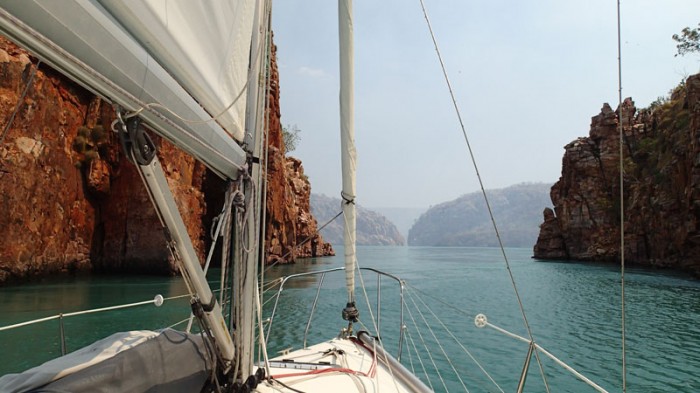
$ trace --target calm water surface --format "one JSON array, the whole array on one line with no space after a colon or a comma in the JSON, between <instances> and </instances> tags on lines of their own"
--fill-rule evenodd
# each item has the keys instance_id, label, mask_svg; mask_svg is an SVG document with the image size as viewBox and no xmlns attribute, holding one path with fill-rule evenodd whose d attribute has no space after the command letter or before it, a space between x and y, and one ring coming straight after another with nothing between
<instances>
[{"instance_id":1,"label":"calm water surface","mask_svg":"<svg viewBox=\"0 0 700 393\"><path fill-rule=\"evenodd\" d=\"M487 248L358 247L359 264L393 273L406 281L404 322L407 334L402 351L402 362L438 391L463 391L462 383L450 372L456 368L470 391L500 391L442 328L442 323L430 321L435 313L504 391L514 391L527 353L527 344L490 329L477 329L472 320L477 313L484 313L492 323L521 336L528 336L500 251ZM530 249L511 249L507 252L535 341L558 357L609 391L621 391L621 348L619 268L606 265L532 261ZM640 269L627 269L626 277L628 391L700 392L700 282L672 274ZM49 278L40 283L0 288L0 326L55 314L149 299L159 293L166 297L185 293L181 279L143 276L111 277L90 276ZM189 315L188 300L167 301L162 308L147 306L126 310L65 319L69 352L117 330L154 329L176 323ZM288 282L278 304L269 339L270 354L290 346L300 347L320 276L312 276ZM60 354L57 321L49 321L30 328L0 332L0 375L31 367ZM335 336L344 325L339 314L346 300L343 273L325 276L319 303L309 328L309 343ZM399 304L398 286L385 277L381 282L380 330L386 346L396 355L400 313L387 307ZM541 357L545 376L552 391L579 392L594 391L547 358ZM275 268L267 272L265 282L283 275L342 266L342 257L305 260L294 265ZM365 301L362 289L357 290L361 317L368 330L374 330L367 303L376 317L376 275L362 274L370 299ZM534 358L527 379L527 391L544 391L544 382ZM271 292L266 297L266 316L270 315L275 298ZM423 352L423 342L435 350L430 356ZM443 351L453 360L451 364L444 359Z\"/></svg>"}]
</instances>

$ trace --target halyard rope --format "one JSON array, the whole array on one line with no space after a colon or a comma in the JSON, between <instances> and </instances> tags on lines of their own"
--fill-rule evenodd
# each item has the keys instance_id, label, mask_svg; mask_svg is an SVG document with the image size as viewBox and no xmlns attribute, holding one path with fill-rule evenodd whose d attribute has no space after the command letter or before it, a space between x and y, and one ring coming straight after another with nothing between
<instances>
[{"instance_id":1,"label":"halyard rope","mask_svg":"<svg viewBox=\"0 0 700 393\"><path fill-rule=\"evenodd\" d=\"M487 209L497 237L499 246L504 259L511 282L528 335L531 341L535 342L524 308L520 295L518 291L508 258L505 251L503 244L492 210L476 161L466 130L454 93L451 86L444 62L441 55L423 0L419 0L441 68L457 116L459 121L463 136L467 146L473 167L477 176ZM550 391L538 351L534 351L537 362L539 366L541 375L547 392Z\"/></svg>"}]
</instances>

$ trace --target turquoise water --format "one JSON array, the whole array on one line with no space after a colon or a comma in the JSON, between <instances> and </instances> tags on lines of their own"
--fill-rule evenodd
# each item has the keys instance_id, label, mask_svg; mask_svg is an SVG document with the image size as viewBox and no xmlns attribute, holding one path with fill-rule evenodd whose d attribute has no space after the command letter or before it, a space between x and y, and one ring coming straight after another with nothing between
<instances>
[{"instance_id":1,"label":"turquoise water","mask_svg":"<svg viewBox=\"0 0 700 393\"><path fill-rule=\"evenodd\" d=\"M422 378L428 378L435 391L463 391L462 385L451 371L454 366L470 391L500 391L442 328L439 322L428 321L434 332L426 328L422 318L432 319L431 312L421 303L422 298L504 391L514 391L527 353L527 345L493 330L476 328L472 320L477 313L485 313L490 322L521 336L528 336L499 250L483 248L362 247L357 250L361 267L372 267L396 274L407 281L405 323L408 336L404 342L402 362ZM619 268L607 265L532 261L530 249L508 249L508 254L535 340L551 353L610 391L620 391L622 378ZM700 282L678 275L634 268L626 271L627 337L628 391L700 392ZM111 277L61 277L34 284L0 288L0 326L58 313L150 299L159 292L165 297L185 293L180 279L147 276ZM188 300L173 300L158 308L147 306L109 313L67 318L65 324L69 352L116 330L152 329L172 324L185 318L189 313ZM269 340L270 353L292 346L300 347L320 276L314 276L287 283L279 301ZM18 331L0 331L0 374L21 370L60 354L57 321L51 321ZM309 343L335 336L344 325L339 314L346 300L342 273L325 277L319 303L310 327ZM385 277L381 282L381 332L385 345L396 355L399 313L387 307L398 304L398 287ZM544 356L540 354L545 376L552 391L584 392L593 390ZM294 265L275 268L266 274L266 281L288 274L341 266L342 257L305 260ZM533 357L525 391L544 391L543 379ZM372 312L376 315L376 276L363 273ZM373 330L366 301L358 288L358 305L363 323ZM269 293L265 312L268 317L275 299ZM422 341L435 350L430 357L422 351ZM446 361L440 346L452 360L452 365Z\"/></svg>"}]
</instances>

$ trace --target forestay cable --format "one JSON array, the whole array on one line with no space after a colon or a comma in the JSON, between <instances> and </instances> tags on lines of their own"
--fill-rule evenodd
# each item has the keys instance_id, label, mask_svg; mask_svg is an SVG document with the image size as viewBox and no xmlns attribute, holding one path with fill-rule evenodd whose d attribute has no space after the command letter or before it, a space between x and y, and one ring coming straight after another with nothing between
<instances>
[{"instance_id":1,"label":"forestay cable","mask_svg":"<svg viewBox=\"0 0 700 393\"><path fill-rule=\"evenodd\" d=\"M423 0L419 0L441 68L462 131L479 184L493 227L495 231L499 246L504 259L511 282L528 335L531 341L535 342L524 308L510 265L492 210L476 161L466 130L447 72L429 19L425 5ZM550 392L542 363L538 351L535 351L535 355L545 387L547 392Z\"/></svg>"},{"instance_id":2,"label":"forestay cable","mask_svg":"<svg viewBox=\"0 0 700 393\"><path fill-rule=\"evenodd\" d=\"M620 0L617 0L617 35L618 57L618 115L619 137L619 184L620 190L619 194L620 200L620 257L621 279L620 283L621 289L621 340L622 362L622 391L626 393L626 349L625 292L625 252L624 229L624 172L623 143L624 137L622 117L622 87L621 32L621 23Z\"/></svg>"}]
</instances>

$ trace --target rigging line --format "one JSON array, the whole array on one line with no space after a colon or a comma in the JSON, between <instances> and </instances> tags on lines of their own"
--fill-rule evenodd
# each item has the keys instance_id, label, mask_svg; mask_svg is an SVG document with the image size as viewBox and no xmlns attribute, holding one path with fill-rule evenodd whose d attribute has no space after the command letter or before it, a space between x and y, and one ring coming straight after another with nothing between
<instances>
[{"instance_id":1,"label":"rigging line","mask_svg":"<svg viewBox=\"0 0 700 393\"><path fill-rule=\"evenodd\" d=\"M485 369L480 363L471 353L457 338L449 329L437 315L433 312L432 308L428 306L420 296L416 296L421 303L432 315L440 324L443 328L460 347L471 359L477 366L496 387L503 393L505 393L501 387L498 384ZM408 296L412 296L410 292ZM412 302L414 300L411 298Z\"/></svg>"},{"instance_id":2,"label":"rigging line","mask_svg":"<svg viewBox=\"0 0 700 393\"><path fill-rule=\"evenodd\" d=\"M227 225L230 218L230 210L234 195L233 190L232 183L229 183L226 193L225 202L219 215L218 214L217 224L212 239L212 243L210 246L203 270L204 277L206 277L215 248L217 244L220 233L223 226ZM224 287L224 281L222 278L221 283L219 301L223 308L225 290ZM189 332L192 326L194 315L191 311L186 330ZM222 274L226 270L224 266L222 269Z\"/></svg>"},{"instance_id":3,"label":"rigging line","mask_svg":"<svg viewBox=\"0 0 700 393\"><path fill-rule=\"evenodd\" d=\"M409 288L414 291L418 292L424 296L426 296L440 303L445 306L450 308L455 311L469 318L473 318L473 316L468 314L463 310L443 300L433 296L423 291L418 288L406 283L406 287Z\"/></svg>"},{"instance_id":4,"label":"rigging line","mask_svg":"<svg viewBox=\"0 0 700 393\"><path fill-rule=\"evenodd\" d=\"M1 136L0 137L0 146L3 142L9 129L14 121L15 117L19 111L26 96L31 87L33 81L40 65L43 61L39 60L38 61L29 77L26 85L22 92L12 113L10 117L5 125Z\"/></svg>"},{"instance_id":5,"label":"rigging line","mask_svg":"<svg viewBox=\"0 0 700 393\"><path fill-rule=\"evenodd\" d=\"M621 340L622 362L622 391L626 393L626 347L625 294L625 252L624 229L624 175L623 144L624 136L622 118L622 67L621 34L621 17L620 0L617 0L617 38L618 60L618 98L619 102L618 109L619 141L619 166L620 208L620 263L621 275L620 279L621 295Z\"/></svg>"},{"instance_id":6,"label":"rigging line","mask_svg":"<svg viewBox=\"0 0 700 393\"><path fill-rule=\"evenodd\" d=\"M258 73L254 71L257 69L257 60L262 49L262 42L258 42L258 46L255 50L255 63L249 65L249 69L245 84L241 89L238 94L229 105L224 108L220 113L205 120L197 120L185 119L164 105L154 102L145 104L136 110L126 116L127 119L138 115L146 109L160 108L166 111L179 120L188 124L205 124L217 120L225 114L236 104L246 91L251 82ZM233 136L225 129L223 130L230 136Z\"/></svg>"},{"instance_id":7,"label":"rigging line","mask_svg":"<svg viewBox=\"0 0 700 393\"><path fill-rule=\"evenodd\" d=\"M433 365L435 372L442 383L442 385L447 392L447 385L445 385L445 381L440 373L440 371L435 363L435 359L433 359L433 355L431 354L427 344L423 338L423 334L421 333L415 318L413 318L413 313L410 308L407 307L406 310L411 318L411 320L416 328L416 333L418 333L418 337L423 345L423 348L425 348L425 352ZM420 314L420 310L416 310L419 312ZM430 388L433 389L432 385Z\"/></svg>"},{"instance_id":8,"label":"rigging line","mask_svg":"<svg viewBox=\"0 0 700 393\"><path fill-rule=\"evenodd\" d=\"M362 272L360 268L359 263L355 255L354 262L355 266L359 279L361 288L365 298L368 312L369 312L372 323L377 336L379 336L379 331L377 321L374 316L370 303L368 294L366 289ZM385 351L385 362L389 371L391 377L396 386L396 380L394 376L393 370L387 357L387 353ZM347 217L343 216L346 221L344 226L346 229L348 228ZM380 306L378 303L378 307ZM397 388L398 391L398 385Z\"/></svg>"},{"instance_id":9,"label":"rigging line","mask_svg":"<svg viewBox=\"0 0 700 393\"><path fill-rule=\"evenodd\" d=\"M289 386L278 380L273 378L270 378L270 380L283 386L283 387L296 393L305 393L304 391L298 390Z\"/></svg>"},{"instance_id":10,"label":"rigging line","mask_svg":"<svg viewBox=\"0 0 700 393\"><path fill-rule=\"evenodd\" d=\"M439 373L430 353L421 333L417 323L416 322L410 309L411 308L407 308L409 316L412 321L420 340L422 343L437 373L441 380L443 380ZM434 391L430 377L418 351L417 347L414 341L410 335L409 335L411 343L412 344L417 357L420 363L429 385L431 389Z\"/></svg>"},{"instance_id":11,"label":"rigging line","mask_svg":"<svg viewBox=\"0 0 700 393\"><path fill-rule=\"evenodd\" d=\"M412 294L407 293L408 297L411 301L413 305L416 309L424 323L426 325L434 340L440 350L457 377L465 392L469 393L469 390L466 386L459 373L456 369L450 358L447 354L442 344L434 332L432 328L428 323L424 315L413 298Z\"/></svg>"},{"instance_id":12,"label":"rigging line","mask_svg":"<svg viewBox=\"0 0 700 393\"><path fill-rule=\"evenodd\" d=\"M312 239L312 238L320 233L320 231L330 224L340 216L343 214L342 210L316 230L316 233L308 236L301 242L292 247L289 251L272 264L266 267L263 273L267 273L270 269L278 264L287 257L298 247L303 245Z\"/></svg>"},{"instance_id":13,"label":"rigging line","mask_svg":"<svg viewBox=\"0 0 700 393\"><path fill-rule=\"evenodd\" d=\"M373 350L371 350L367 347L362 342L358 340L354 342L358 345L365 348L373 354L373 363L368 373L372 377L374 377L378 382L379 376L376 370L377 358L380 358L380 355L377 355L378 351L376 350L380 337L378 333L377 334L378 339L373 340ZM397 378L394 376L393 369L390 362L388 358L388 352L382 347L383 352L383 356L381 358L389 371L390 378L394 384L396 391L400 391ZM357 321L365 331L369 332L371 330L360 320Z\"/></svg>"},{"instance_id":14,"label":"rigging line","mask_svg":"<svg viewBox=\"0 0 700 393\"><path fill-rule=\"evenodd\" d=\"M373 313L369 298L365 285L361 269L360 268L359 263L355 255L354 262L355 266L360 282L360 286L363 292L365 299L367 307L374 330L378 336L379 334L378 325ZM348 228L347 221L345 227ZM343 216L346 221L347 217Z\"/></svg>"},{"instance_id":15,"label":"rigging line","mask_svg":"<svg viewBox=\"0 0 700 393\"><path fill-rule=\"evenodd\" d=\"M431 381L424 364L418 351L417 347L413 338L407 330L407 336L410 343L411 344L408 348L409 355L411 352L411 348L412 348L420 365L426 380L432 391L434 391ZM413 364L411 361L411 365L413 368ZM416 372L412 370L415 373Z\"/></svg>"},{"instance_id":16,"label":"rigging line","mask_svg":"<svg viewBox=\"0 0 700 393\"><path fill-rule=\"evenodd\" d=\"M407 350L409 361L409 363L411 368L411 372L414 374L416 374L414 365L413 363L412 354L409 347L409 349ZM405 327L403 327L401 328L405 330L403 331L406 331Z\"/></svg>"},{"instance_id":17,"label":"rigging line","mask_svg":"<svg viewBox=\"0 0 700 393\"><path fill-rule=\"evenodd\" d=\"M468 149L473 167L475 171L488 212L495 231L499 246L504 259L511 282L528 335L531 341L535 342L533 334L525 312L523 303L516 285L514 277L504 247L493 213L476 161L466 130L448 75L427 12L424 2L424 0L419 0L431 37L453 105ZM535 351L535 355L546 390L549 393L550 390L541 360L538 351Z\"/></svg>"},{"instance_id":18,"label":"rigging line","mask_svg":"<svg viewBox=\"0 0 700 393\"><path fill-rule=\"evenodd\" d=\"M370 303L368 294L366 289L362 272L360 268L358 260L355 255L354 262L355 266L359 279L361 288L364 295L368 311L370 315L370 320L378 337L380 335L379 331L377 321L374 316ZM398 386L394 375L393 369L387 357L387 353L385 351L384 355L385 359L384 359L388 369L391 377L398 390ZM343 215L345 222L344 228L348 229L347 217ZM377 306L380 307L379 303ZM342 210L340 214L338 215L342 214Z\"/></svg>"},{"instance_id":19,"label":"rigging line","mask_svg":"<svg viewBox=\"0 0 700 393\"><path fill-rule=\"evenodd\" d=\"M263 358L264 367L266 372L266 375L270 375L270 363L266 343L266 338L264 334L264 330L263 321L262 311L263 307L261 303L261 298L258 293L254 294L255 301L257 322L258 328L258 345L262 354ZM256 281L255 290L256 292L259 292L259 288Z\"/></svg>"}]
</instances>

